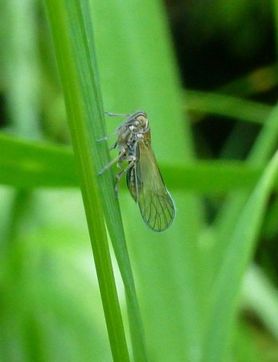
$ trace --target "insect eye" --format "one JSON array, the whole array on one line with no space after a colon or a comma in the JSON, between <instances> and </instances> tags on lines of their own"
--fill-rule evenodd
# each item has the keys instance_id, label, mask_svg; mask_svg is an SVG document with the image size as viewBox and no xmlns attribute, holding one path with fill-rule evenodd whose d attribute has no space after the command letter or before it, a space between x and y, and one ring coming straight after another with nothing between
<instances>
[{"instance_id":1,"label":"insect eye","mask_svg":"<svg viewBox=\"0 0 278 362\"><path fill-rule=\"evenodd\" d=\"M137 123L139 123L143 126L145 126L146 122L146 118L142 116L139 116L138 119L139 122Z\"/></svg>"}]
</instances>

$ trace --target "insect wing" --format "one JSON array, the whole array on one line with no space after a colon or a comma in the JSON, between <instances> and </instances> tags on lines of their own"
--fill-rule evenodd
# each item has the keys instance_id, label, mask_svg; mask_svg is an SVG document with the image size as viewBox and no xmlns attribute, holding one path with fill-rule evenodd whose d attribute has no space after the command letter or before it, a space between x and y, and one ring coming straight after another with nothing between
<instances>
[{"instance_id":1,"label":"insect wing","mask_svg":"<svg viewBox=\"0 0 278 362\"><path fill-rule=\"evenodd\" d=\"M172 222L175 216L175 207L172 199L167 189L166 188L161 175L153 152L150 146L143 141L138 143L137 148L137 163L127 172L127 184L131 194L139 206L142 217L144 221L149 227L155 231L162 231L168 228Z\"/></svg>"}]
</instances>

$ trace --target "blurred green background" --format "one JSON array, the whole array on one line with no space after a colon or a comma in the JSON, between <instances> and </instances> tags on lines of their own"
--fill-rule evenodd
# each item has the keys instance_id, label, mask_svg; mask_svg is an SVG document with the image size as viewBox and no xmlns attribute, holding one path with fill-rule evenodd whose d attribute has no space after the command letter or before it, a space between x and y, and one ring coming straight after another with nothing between
<instances>
[{"instance_id":1,"label":"blurred green background","mask_svg":"<svg viewBox=\"0 0 278 362\"><path fill-rule=\"evenodd\" d=\"M176 201L177 217L170 229L161 234L154 233L144 225L137 207L122 181L119 198L128 248L134 273L145 333L147 354L150 361L278 361L278 210L276 166L274 155L278 138L277 76L278 0L186 0L148 1L90 0L100 83L105 111L127 113L142 109L148 113L152 127L153 146L167 186ZM108 361L112 360L78 181L70 145L70 136L51 36L44 5L36 0L2 0L0 7L1 38L0 101L0 361ZM129 346L130 342L124 290L116 261L112 258ZM106 119L107 134L112 134L119 120Z\"/></svg>"}]
</instances>

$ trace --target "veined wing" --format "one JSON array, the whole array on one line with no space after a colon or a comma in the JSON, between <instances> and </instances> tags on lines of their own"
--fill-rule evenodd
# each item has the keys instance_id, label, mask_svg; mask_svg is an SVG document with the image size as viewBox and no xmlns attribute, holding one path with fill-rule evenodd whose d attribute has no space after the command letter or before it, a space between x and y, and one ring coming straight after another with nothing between
<instances>
[{"instance_id":1,"label":"veined wing","mask_svg":"<svg viewBox=\"0 0 278 362\"><path fill-rule=\"evenodd\" d=\"M149 227L155 231L163 231L169 227L175 216L175 207L172 199L168 191L165 186L156 161L155 156L150 146L142 140L137 145L137 162L132 168L128 170L127 177L127 184L131 194L139 206L142 217L144 221Z\"/></svg>"}]
</instances>

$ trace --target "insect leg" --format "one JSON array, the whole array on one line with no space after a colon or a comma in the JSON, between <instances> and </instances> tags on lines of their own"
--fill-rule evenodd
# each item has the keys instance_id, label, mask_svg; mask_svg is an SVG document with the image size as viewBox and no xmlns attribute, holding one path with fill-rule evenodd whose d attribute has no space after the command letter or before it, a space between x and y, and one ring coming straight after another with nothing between
<instances>
[{"instance_id":1,"label":"insect leg","mask_svg":"<svg viewBox=\"0 0 278 362\"><path fill-rule=\"evenodd\" d=\"M116 163L120 161L121 158L125 153L126 152L124 148L118 155L115 159L112 160L106 165L98 172L98 175L101 175L110 168Z\"/></svg>"},{"instance_id":2,"label":"insect leg","mask_svg":"<svg viewBox=\"0 0 278 362\"><path fill-rule=\"evenodd\" d=\"M131 115L129 114L121 114L108 112L104 112L105 114L106 115L112 117L128 117Z\"/></svg>"},{"instance_id":3,"label":"insect leg","mask_svg":"<svg viewBox=\"0 0 278 362\"><path fill-rule=\"evenodd\" d=\"M96 141L97 143L101 143L109 140L113 135L114 138L115 132L113 132L113 134L106 135L97 139ZM117 144L117 142L112 146L109 148L112 149L116 148Z\"/></svg>"},{"instance_id":4,"label":"insect leg","mask_svg":"<svg viewBox=\"0 0 278 362\"><path fill-rule=\"evenodd\" d=\"M98 144L99 143L104 142L108 140L110 138L108 136L104 136L96 140Z\"/></svg>"},{"instance_id":5,"label":"insect leg","mask_svg":"<svg viewBox=\"0 0 278 362\"><path fill-rule=\"evenodd\" d=\"M97 143L99 143L107 141L109 138L110 137L107 136L103 137L97 140ZM110 151L116 148L118 144L116 141L114 144L109 147L109 149Z\"/></svg>"},{"instance_id":6,"label":"insect leg","mask_svg":"<svg viewBox=\"0 0 278 362\"><path fill-rule=\"evenodd\" d=\"M136 159L135 158L131 160L126 168L119 172L116 176L115 188L116 194L118 191L118 185L121 179L127 172L127 171L133 167L134 167L135 163L136 163Z\"/></svg>"}]
</instances>

